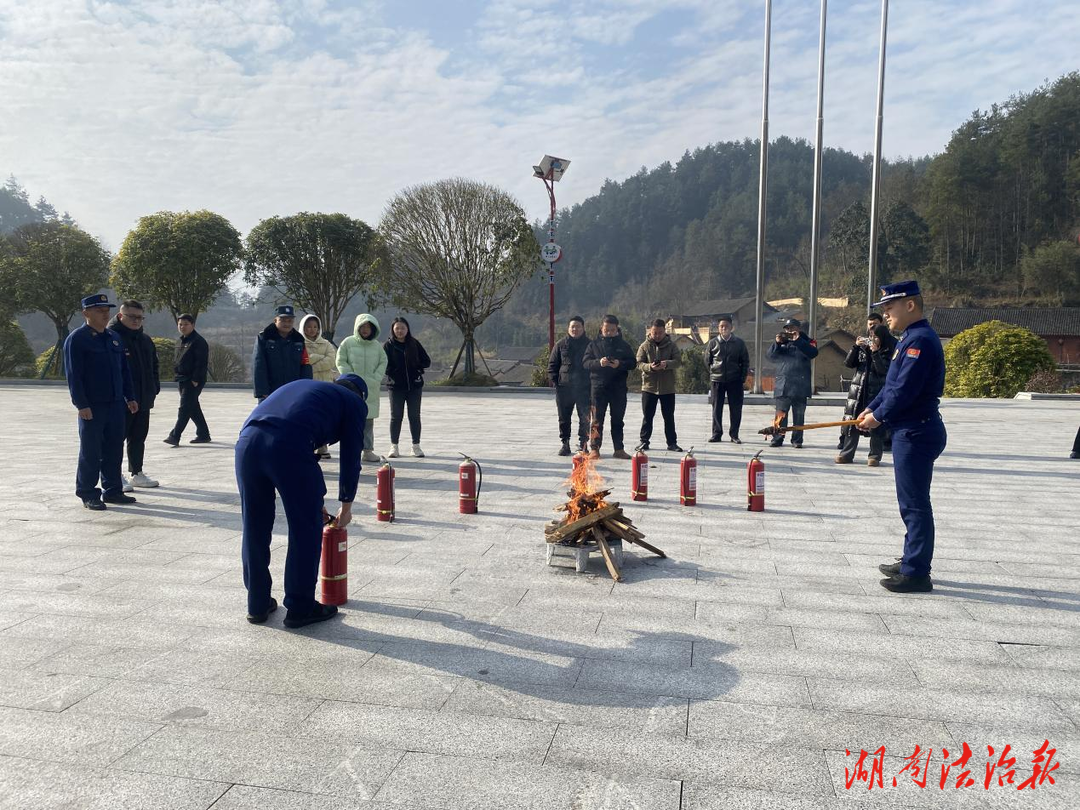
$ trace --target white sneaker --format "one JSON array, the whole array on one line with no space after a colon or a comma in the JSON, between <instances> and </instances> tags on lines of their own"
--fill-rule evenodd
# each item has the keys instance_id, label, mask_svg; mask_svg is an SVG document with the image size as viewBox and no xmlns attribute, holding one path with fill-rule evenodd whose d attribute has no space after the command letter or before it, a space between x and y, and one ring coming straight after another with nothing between
<instances>
[{"instance_id":1,"label":"white sneaker","mask_svg":"<svg viewBox=\"0 0 1080 810\"><path fill-rule=\"evenodd\" d=\"M145 488L153 488L159 486L159 482L151 478L142 472L140 472L133 475L130 482L134 487Z\"/></svg>"},{"instance_id":2,"label":"white sneaker","mask_svg":"<svg viewBox=\"0 0 1080 810\"><path fill-rule=\"evenodd\" d=\"M372 463L376 463L381 459L377 454L370 450L364 450L362 453L362 461Z\"/></svg>"},{"instance_id":3,"label":"white sneaker","mask_svg":"<svg viewBox=\"0 0 1080 810\"><path fill-rule=\"evenodd\" d=\"M387 455L388 458L396 458L400 457L399 448L399 444L393 444L390 451Z\"/></svg>"},{"instance_id":4,"label":"white sneaker","mask_svg":"<svg viewBox=\"0 0 1080 810\"><path fill-rule=\"evenodd\" d=\"M420 444L412 444L412 457L422 458L426 456L425 455L421 448Z\"/></svg>"},{"instance_id":5,"label":"white sneaker","mask_svg":"<svg viewBox=\"0 0 1080 810\"><path fill-rule=\"evenodd\" d=\"M133 492L134 488L131 482L128 478L122 476L122 492L126 493Z\"/></svg>"}]
</instances>

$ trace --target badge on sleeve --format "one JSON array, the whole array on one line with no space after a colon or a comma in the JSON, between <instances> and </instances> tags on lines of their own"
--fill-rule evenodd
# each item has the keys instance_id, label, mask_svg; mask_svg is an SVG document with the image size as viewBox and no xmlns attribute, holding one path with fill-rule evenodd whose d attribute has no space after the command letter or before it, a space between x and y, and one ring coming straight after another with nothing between
<instances>
[{"instance_id":1,"label":"badge on sleeve","mask_svg":"<svg viewBox=\"0 0 1080 810\"><path fill-rule=\"evenodd\" d=\"M921 350L917 348L912 347L907 349L906 353L908 357L916 359L920 356Z\"/></svg>"}]
</instances>

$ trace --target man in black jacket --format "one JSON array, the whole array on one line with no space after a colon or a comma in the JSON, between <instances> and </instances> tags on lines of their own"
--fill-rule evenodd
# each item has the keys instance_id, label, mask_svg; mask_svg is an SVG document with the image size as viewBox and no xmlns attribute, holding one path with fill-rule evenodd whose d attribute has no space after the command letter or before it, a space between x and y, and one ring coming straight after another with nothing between
<instances>
[{"instance_id":1,"label":"man in black jacket","mask_svg":"<svg viewBox=\"0 0 1080 810\"><path fill-rule=\"evenodd\" d=\"M571 455L570 441L572 416L576 408L578 423L578 447L584 451L587 447L589 431L590 376L583 363L585 353L590 342L585 333L584 319L576 314L569 321L566 337L556 343L549 359L548 374L551 384L555 389L561 447L559 456Z\"/></svg>"},{"instance_id":2,"label":"man in black jacket","mask_svg":"<svg viewBox=\"0 0 1080 810\"><path fill-rule=\"evenodd\" d=\"M748 350L743 340L733 334L732 318L726 315L720 318L718 324L719 335L707 344L706 357L710 378L712 409L712 429L709 442L720 442L723 434L723 407L726 396L729 403L730 428L729 433L732 443L742 444L739 437L744 397L744 388L750 366Z\"/></svg>"},{"instance_id":3,"label":"man in black jacket","mask_svg":"<svg viewBox=\"0 0 1080 810\"><path fill-rule=\"evenodd\" d=\"M206 340L195 331L194 315L182 314L178 317L177 326L180 335L174 368L180 396L180 402L177 421L164 443L177 446L189 420L194 421L196 428L196 437L189 443L196 444L210 443L211 439L199 399L207 379L209 349Z\"/></svg>"},{"instance_id":4,"label":"man in black jacket","mask_svg":"<svg viewBox=\"0 0 1080 810\"><path fill-rule=\"evenodd\" d=\"M146 475L143 469L146 439L149 431L150 413L160 389L159 364L154 341L143 331L144 317L144 307L139 301L130 299L123 302L116 317L109 324L109 328L115 331L121 338L131 373L134 397L139 405L138 412L126 414L125 433L129 478L123 478L123 492L131 492L134 487L147 488L157 487L159 482Z\"/></svg>"},{"instance_id":5,"label":"man in black jacket","mask_svg":"<svg viewBox=\"0 0 1080 810\"><path fill-rule=\"evenodd\" d=\"M313 374L306 348L305 337L293 328L295 319L294 308L290 305L281 305L276 308L275 319L256 338L253 352L252 369L254 395L260 402L278 388L297 379L313 379Z\"/></svg>"},{"instance_id":6,"label":"man in black jacket","mask_svg":"<svg viewBox=\"0 0 1080 810\"><path fill-rule=\"evenodd\" d=\"M605 413L610 405L611 412L611 436L614 449L613 458L630 459L629 454L625 452L623 443L624 419L627 403L627 376L636 366L636 358L633 349L622 337L616 316L608 314L603 319L600 335L588 345L583 360L583 365L590 373L592 405L592 425L590 433L590 457L599 459L599 449L602 444Z\"/></svg>"},{"instance_id":7,"label":"man in black jacket","mask_svg":"<svg viewBox=\"0 0 1080 810\"><path fill-rule=\"evenodd\" d=\"M784 414L779 425L786 427L789 423L789 415L794 420L792 424L803 425L807 400L812 395L811 360L819 354L816 343L803 332L800 321L789 318L766 354L775 367L774 401L777 412ZM803 445L803 431L791 431L791 446L800 449ZM773 438L770 445L777 448L783 444L785 433L780 433Z\"/></svg>"}]
</instances>

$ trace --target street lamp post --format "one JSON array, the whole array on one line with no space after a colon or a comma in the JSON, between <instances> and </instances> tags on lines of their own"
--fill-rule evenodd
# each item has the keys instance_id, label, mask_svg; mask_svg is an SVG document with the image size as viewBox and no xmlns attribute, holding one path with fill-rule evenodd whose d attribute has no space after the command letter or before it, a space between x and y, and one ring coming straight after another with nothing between
<instances>
[{"instance_id":1,"label":"street lamp post","mask_svg":"<svg viewBox=\"0 0 1080 810\"><path fill-rule=\"evenodd\" d=\"M562 258L562 250L555 240L556 202L553 184L561 179L569 165L570 160L545 155L539 165L533 166L534 176L542 180L548 193L550 205L548 241L541 249L541 257L548 267L549 293L549 352L553 350L555 339L555 283L554 264Z\"/></svg>"}]
</instances>

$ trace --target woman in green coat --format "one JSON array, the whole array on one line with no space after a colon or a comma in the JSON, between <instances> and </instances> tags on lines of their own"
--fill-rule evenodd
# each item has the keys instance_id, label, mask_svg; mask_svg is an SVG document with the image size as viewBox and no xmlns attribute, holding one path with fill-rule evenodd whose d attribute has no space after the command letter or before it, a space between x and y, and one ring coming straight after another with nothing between
<instances>
[{"instance_id":1,"label":"woman in green coat","mask_svg":"<svg viewBox=\"0 0 1080 810\"><path fill-rule=\"evenodd\" d=\"M380 388L386 371L387 357L379 339L380 327L376 317L367 313L362 313L355 319L353 333L342 341L337 351L337 366L341 374L353 373L363 378L368 388L368 416L365 426L362 460L366 462L377 462L379 457L374 451L373 421L379 416Z\"/></svg>"}]
</instances>

